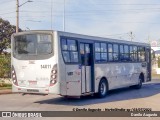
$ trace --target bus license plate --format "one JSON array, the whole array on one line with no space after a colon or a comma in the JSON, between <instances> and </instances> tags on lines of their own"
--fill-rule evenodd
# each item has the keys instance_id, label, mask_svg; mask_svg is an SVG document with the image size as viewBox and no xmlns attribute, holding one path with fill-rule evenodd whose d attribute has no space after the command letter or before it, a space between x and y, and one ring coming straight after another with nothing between
<instances>
[{"instance_id":1,"label":"bus license plate","mask_svg":"<svg viewBox=\"0 0 160 120\"><path fill-rule=\"evenodd\" d=\"M37 85L37 81L29 81L29 85L32 86Z\"/></svg>"}]
</instances>

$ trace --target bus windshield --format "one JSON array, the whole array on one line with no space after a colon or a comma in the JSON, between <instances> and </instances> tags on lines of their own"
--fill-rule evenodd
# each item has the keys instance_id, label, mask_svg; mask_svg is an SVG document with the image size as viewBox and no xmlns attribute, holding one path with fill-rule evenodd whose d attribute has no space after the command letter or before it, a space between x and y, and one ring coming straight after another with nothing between
<instances>
[{"instance_id":1,"label":"bus windshield","mask_svg":"<svg viewBox=\"0 0 160 120\"><path fill-rule=\"evenodd\" d=\"M47 34L26 34L28 35L23 35L15 36L14 41L14 49L13 47L14 54L21 55L44 55L51 54L52 52L52 39L51 35Z\"/></svg>"}]
</instances>

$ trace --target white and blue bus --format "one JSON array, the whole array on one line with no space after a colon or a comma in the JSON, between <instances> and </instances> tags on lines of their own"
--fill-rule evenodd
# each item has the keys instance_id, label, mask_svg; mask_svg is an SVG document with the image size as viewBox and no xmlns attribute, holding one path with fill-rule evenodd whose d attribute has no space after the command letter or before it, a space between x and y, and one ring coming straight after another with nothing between
<instances>
[{"instance_id":1,"label":"white and blue bus","mask_svg":"<svg viewBox=\"0 0 160 120\"><path fill-rule=\"evenodd\" d=\"M12 64L12 80L13 84L12 91L21 93L52 94L57 94L63 96L79 96L96 94L100 97L105 97L109 90L125 87L133 86L136 88L141 88L143 82L151 81L151 48L149 44L143 43L120 40L90 36L58 31L29 31L25 32L22 32L12 35L12 58L11 56Z\"/></svg>"}]
</instances>

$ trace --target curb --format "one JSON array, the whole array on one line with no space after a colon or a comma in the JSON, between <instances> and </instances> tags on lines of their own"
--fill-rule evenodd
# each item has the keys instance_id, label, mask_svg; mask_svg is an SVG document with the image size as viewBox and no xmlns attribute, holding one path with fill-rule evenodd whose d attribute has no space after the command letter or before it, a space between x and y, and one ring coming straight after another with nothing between
<instances>
[{"instance_id":1,"label":"curb","mask_svg":"<svg viewBox=\"0 0 160 120\"><path fill-rule=\"evenodd\" d=\"M0 95L7 94L13 94L12 91L13 90L7 89L5 90L0 90Z\"/></svg>"}]
</instances>

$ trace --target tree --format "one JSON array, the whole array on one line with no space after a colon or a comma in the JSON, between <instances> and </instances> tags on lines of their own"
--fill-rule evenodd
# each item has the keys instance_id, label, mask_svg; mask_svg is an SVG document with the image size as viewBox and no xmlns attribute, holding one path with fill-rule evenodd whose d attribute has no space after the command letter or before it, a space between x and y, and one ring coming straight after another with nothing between
<instances>
[{"instance_id":1,"label":"tree","mask_svg":"<svg viewBox=\"0 0 160 120\"><path fill-rule=\"evenodd\" d=\"M11 71L10 73L11 70L11 66L10 68L11 64L11 54L9 53L7 54L0 55L0 78L9 78L10 76Z\"/></svg>"},{"instance_id":2,"label":"tree","mask_svg":"<svg viewBox=\"0 0 160 120\"><path fill-rule=\"evenodd\" d=\"M11 36L14 32L15 34L16 28L16 26L10 24L10 22L2 19L1 17L0 19L0 53L1 55L3 51L11 47ZM22 31L20 28L19 31Z\"/></svg>"}]
</instances>

